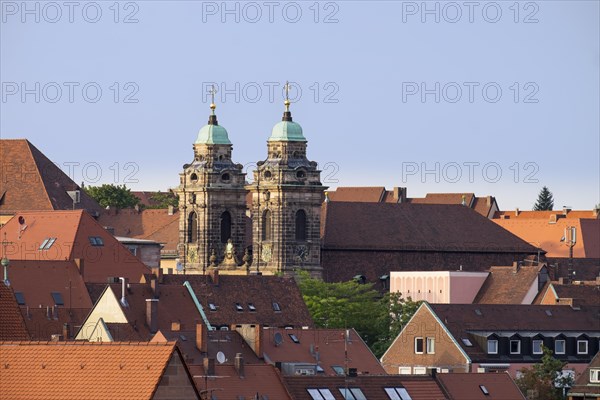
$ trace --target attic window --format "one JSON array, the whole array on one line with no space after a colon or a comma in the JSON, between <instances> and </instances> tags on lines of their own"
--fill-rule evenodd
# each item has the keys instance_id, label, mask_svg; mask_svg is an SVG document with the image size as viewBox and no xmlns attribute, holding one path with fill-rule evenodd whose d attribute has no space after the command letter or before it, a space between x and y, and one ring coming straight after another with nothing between
<instances>
[{"instance_id":1,"label":"attic window","mask_svg":"<svg viewBox=\"0 0 600 400\"><path fill-rule=\"evenodd\" d=\"M235 305L236 309L238 312L242 312L243 310L243 308L241 304L240 303L236 303Z\"/></svg>"},{"instance_id":2,"label":"attic window","mask_svg":"<svg viewBox=\"0 0 600 400\"><path fill-rule=\"evenodd\" d=\"M307 388L307 390L313 400L335 400L335 398L332 394L329 389L323 388L319 389L311 388Z\"/></svg>"},{"instance_id":3,"label":"attic window","mask_svg":"<svg viewBox=\"0 0 600 400\"><path fill-rule=\"evenodd\" d=\"M217 311L217 308L214 303L209 303L209 307L210 311Z\"/></svg>"},{"instance_id":4,"label":"attic window","mask_svg":"<svg viewBox=\"0 0 600 400\"><path fill-rule=\"evenodd\" d=\"M256 307L252 304L254 303L248 303L248 307L249 311L254 312L256 311Z\"/></svg>"},{"instance_id":5,"label":"attic window","mask_svg":"<svg viewBox=\"0 0 600 400\"><path fill-rule=\"evenodd\" d=\"M14 292L16 300L17 300L18 305L23 305L27 304L25 302L24 294L21 292Z\"/></svg>"},{"instance_id":6,"label":"attic window","mask_svg":"<svg viewBox=\"0 0 600 400\"><path fill-rule=\"evenodd\" d=\"M300 342L298 338L295 334L288 334L288 335L293 342L297 344L301 343Z\"/></svg>"},{"instance_id":7,"label":"attic window","mask_svg":"<svg viewBox=\"0 0 600 400\"><path fill-rule=\"evenodd\" d=\"M545 310L546 315L550 317L551 315L552 317L552 313L551 310L547 309L548 310Z\"/></svg>"},{"instance_id":8,"label":"attic window","mask_svg":"<svg viewBox=\"0 0 600 400\"><path fill-rule=\"evenodd\" d=\"M412 399L405 388L401 387L397 387L395 388L386 388L384 389L386 392L390 400L412 400Z\"/></svg>"},{"instance_id":9,"label":"attic window","mask_svg":"<svg viewBox=\"0 0 600 400\"><path fill-rule=\"evenodd\" d=\"M59 306L63 306L64 304L64 302L61 293L57 292L51 292L51 295L55 303L55 305Z\"/></svg>"},{"instance_id":10,"label":"attic window","mask_svg":"<svg viewBox=\"0 0 600 400\"><path fill-rule=\"evenodd\" d=\"M588 341L586 340L578 340L577 343L577 354L588 354Z\"/></svg>"},{"instance_id":11,"label":"attic window","mask_svg":"<svg viewBox=\"0 0 600 400\"><path fill-rule=\"evenodd\" d=\"M274 302L273 301L272 306L273 310L276 312L281 312L281 308L279 304L280 303Z\"/></svg>"},{"instance_id":12,"label":"attic window","mask_svg":"<svg viewBox=\"0 0 600 400\"><path fill-rule=\"evenodd\" d=\"M88 237L89 241L92 246L103 246L104 244L102 238L95 236L92 236Z\"/></svg>"},{"instance_id":13,"label":"attic window","mask_svg":"<svg viewBox=\"0 0 600 400\"><path fill-rule=\"evenodd\" d=\"M461 340L464 345L468 347L472 347L473 345L471 341L467 338L462 338Z\"/></svg>"},{"instance_id":14,"label":"attic window","mask_svg":"<svg viewBox=\"0 0 600 400\"><path fill-rule=\"evenodd\" d=\"M345 400L366 400L366 398L360 388L339 388L340 393L341 393Z\"/></svg>"},{"instance_id":15,"label":"attic window","mask_svg":"<svg viewBox=\"0 0 600 400\"><path fill-rule=\"evenodd\" d=\"M479 387L484 395L489 396L489 392L487 388L483 385L479 385Z\"/></svg>"},{"instance_id":16,"label":"attic window","mask_svg":"<svg viewBox=\"0 0 600 400\"><path fill-rule=\"evenodd\" d=\"M56 240L56 238L46 238L42 243L39 248L39 250L49 250Z\"/></svg>"},{"instance_id":17,"label":"attic window","mask_svg":"<svg viewBox=\"0 0 600 400\"><path fill-rule=\"evenodd\" d=\"M474 311L478 316L482 316L482 313L480 309L475 309Z\"/></svg>"},{"instance_id":18,"label":"attic window","mask_svg":"<svg viewBox=\"0 0 600 400\"><path fill-rule=\"evenodd\" d=\"M590 383L600 383L600 369L590 369Z\"/></svg>"},{"instance_id":19,"label":"attic window","mask_svg":"<svg viewBox=\"0 0 600 400\"><path fill-rule=\"evenodd\" d=\"M344 376L345 375L345 371L343 367L337 365L333 365L332 368L336 374L336 375L340 376Z\"/></svg>"}]
</instances>

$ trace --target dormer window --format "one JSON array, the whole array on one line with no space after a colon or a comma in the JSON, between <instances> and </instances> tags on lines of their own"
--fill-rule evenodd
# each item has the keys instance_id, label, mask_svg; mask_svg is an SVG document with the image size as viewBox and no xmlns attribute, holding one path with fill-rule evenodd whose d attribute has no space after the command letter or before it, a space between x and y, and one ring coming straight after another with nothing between
<instances>
[{"instance_id":1,"label":"dormer window","mask_svg":"<svg viewBox=\"0 0 600 400\"><path fill-rule=\"evenodd\" d=\"M510 341L510 354L520 354L521 352L521 340L515 339L511 340Z\"/></svg>"},{"instance_id":2,"label":"dormer window","mask_svg":"<svg viewBox=\"0 0 600 400\"><path fill-rule=\"evenodd\" d=\"M577 354L581 355L585 355L588 354L588 341L586 340L577 340Z\"/></svg>"},{"instance_id":3,"label":"dormer window","mask_svg":"<svg viewBox=\"0 0 600 400\"><path fill-rule=\"evenodd\" d=\"M532 354L537 355L543 354L543 340L539 339L534 339L532 342Z\"/></svg>"},{"instance_id":4,"label":"dormer window","mask_svg":"<svg viewBox=\"0 0 600 400\"><path fill-rule=\"evenodd\" d=\"M554 353L557 354L565 354L566 352L566 343L565 339L556 339L555 342L555 346Z\"/></svg>"},{"instance_id":5,"label":"dormer window","mask_svg":"<svg viewBox=\"0 0 600 400\"><path fill-rule=\"evenodd\" d=\"M488 339L487 344L487 353L490 354L498 354L498 340L496 339Z\"/></svg>"}]
</instances>

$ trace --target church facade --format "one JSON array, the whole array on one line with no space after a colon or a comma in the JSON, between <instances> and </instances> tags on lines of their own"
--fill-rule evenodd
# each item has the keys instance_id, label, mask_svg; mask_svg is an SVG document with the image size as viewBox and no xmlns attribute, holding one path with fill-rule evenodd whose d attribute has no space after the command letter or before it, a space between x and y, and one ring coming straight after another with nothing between
<instances>
[{"instance_id":1,"label":"church facade","mask_svg":"<svg viewBox=\"0 0 600 400\"><path fill-rule=\"evenodd\" d=\"M293 121L289 107L291 102L286 98L282 120L275 125L267 142L267 158L263 161L258 161L252 183L248 183L241 164L234 163L232 156L233 147L226 130L218 124L213 99L208 124L202 127L193 146L194 158L190 164L184 165L176 192L179 197L179 268L187 273L203 273L210 269L232 270L241 273L253 271L269 274L292 275L296 269L308 270L314 276L321 276L320 257L320 212L326 187L322 185L317 163L306 158L307 141L299 124ZM246 200L249 192L251 196L251 204Z\"/></svg>"}]
</instances>

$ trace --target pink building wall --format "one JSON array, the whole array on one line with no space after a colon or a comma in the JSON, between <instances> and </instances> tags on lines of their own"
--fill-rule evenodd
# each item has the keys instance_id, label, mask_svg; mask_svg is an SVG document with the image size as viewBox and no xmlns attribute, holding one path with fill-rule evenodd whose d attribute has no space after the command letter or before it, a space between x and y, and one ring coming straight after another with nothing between
<instances>
[{"instance_id":1,"label":"pink building wall","mask_svg":"<svg viewBox=\"0 0 600 400\"><path fill-rule=\"evenodd\" d=\"M399 272L392 271L390 275L390 292L401 292L404 298L410 297L415 301L424 300L430 303L440 303L444 304L453 303L460 303L467 304L471 303L477 294L488 275L487 272L440 271L421 271Z\"/></svg>"}]
</instances>

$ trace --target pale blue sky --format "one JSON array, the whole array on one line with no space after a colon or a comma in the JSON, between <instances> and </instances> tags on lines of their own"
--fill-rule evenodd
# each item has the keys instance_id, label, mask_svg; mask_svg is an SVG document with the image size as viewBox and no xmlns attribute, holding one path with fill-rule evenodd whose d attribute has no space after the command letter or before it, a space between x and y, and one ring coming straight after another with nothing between
<instances>
[{"instance_id":1,"label":"pale blue sky","mask_svg":"<svg viewBox=\"0 0 600 400\"><path fill-rule=\"evenodd\" d=\"M54 3L27 1L28 13L23 10L22 1L1 1L0 76L2 87L0 130L1 138L26 138L59 165L80 183L126 183L135 190L163 190L176 185L182 165L192 159L192 144L208 117L207 82L217 82L222 90L217 95L217 115L234 145L234 160L247 165L266 157L266 139L283 111L281 88L286 80L298 83L303 95L292 104L293 118L302 125L309 144L309 157L324 168L323 181L331 187L367 185L406 186L412 198L430 192L474 192L479 195L495 195L502 209L530 209L542 185L547 185L554 193L556 207L590 208L600 201L600 122L599 1L465 2L338 1L334 2L226 2L177 1L97 2ZM274 99L268 98L273 82L279 82ZM93 103L98 86L103 94ZM103 176L95 179L98 166ZM422 177L423 168L433 171Z\"/></svg>"}]
</instances>

